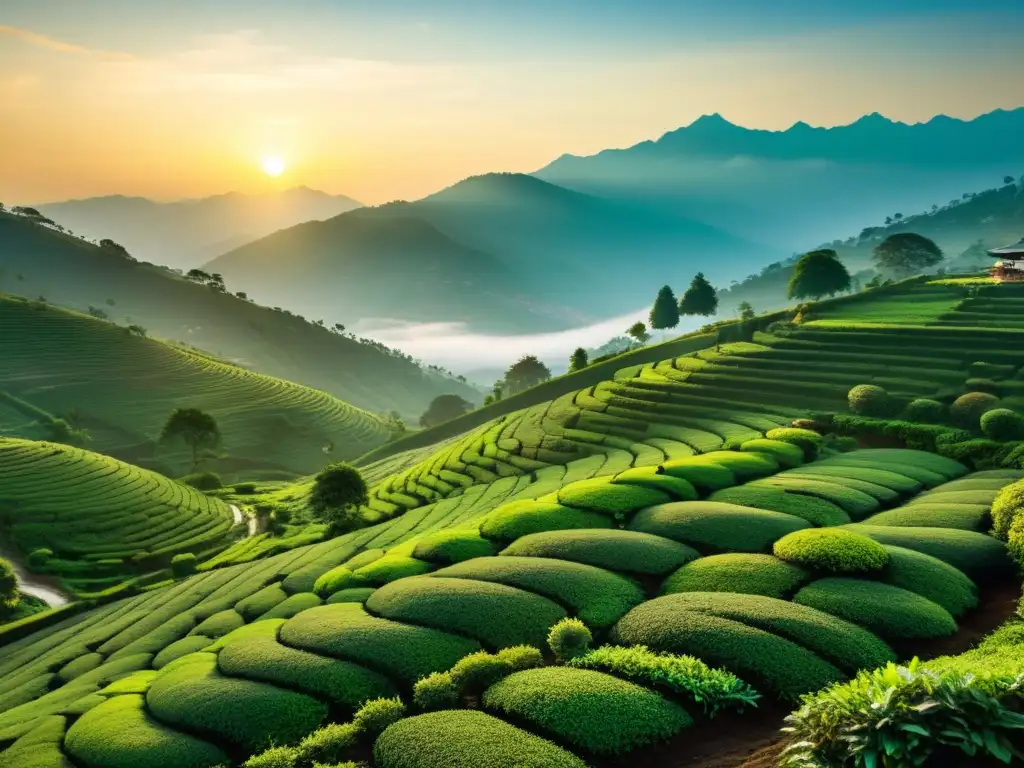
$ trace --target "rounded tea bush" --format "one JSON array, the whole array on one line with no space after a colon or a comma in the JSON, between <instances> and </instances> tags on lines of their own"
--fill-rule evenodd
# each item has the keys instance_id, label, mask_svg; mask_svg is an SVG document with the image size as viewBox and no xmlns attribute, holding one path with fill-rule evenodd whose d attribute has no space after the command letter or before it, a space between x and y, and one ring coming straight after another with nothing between
<instances>
[{"instance_id":1,"label":"rounded tea bush","mask_svg":"<svg viewBox=\"0 0 1024 768\"><path fill-rule=\"evenodd\" d=\"M560 621L551 628L547 638L549 646L557 659L564 662L588 652L593 637L589 629L580 619L567 618Z\"/></svg>"},{"instance_id":2,"label":"rounded tea bush","mask_svg":"<svg viewBox=\"0 0 1024 768\"><path fill-rule=\"evenodd\" d=\"M911 401L907 406L903 415L906 420L917 423L936 424L943 424L947 418L947 406L939 401L926 398L919 398Z\"/></svg>"},{"instance_id":3,"label":"rounded tea bush","mask_svg":"<svg viewBox=\"0 0 1024 768\"><path fill-rule=\"evenodd\" d=\"M980 419L981 430L985 436L993 440L1002 441L1012 441L1024 438L1024 417L1009 409L1003 408L995 408L984 413Z\"/></svg>"},{"instance_id":4,"label":"rounded tea bush","mask_svg":"<svg viewBox=\"0 0 1024 768\"><path fill-rule=\"evenodd\" d=\"M449 673L433 673L415 683L413 691L413 701L418 708L425 711L452 709L457 708L461 699L459 688Z\"/></svg>"},{"instance_id":5,"label":"rounded tea bush","mask_svg":"<svg viewBox=\"0 0 1024 768\"><path fill-rule=\"evenodd\" d=\"M181 553L172 557L171 562L171 568L172 572L175 577L182 577L196 573L197 563L197 559L195 554L191 553Z\"/></svg>"},{"instance_id":6,"label":"rounded tea bush","mask_svg":"<svg viewBox=\"0 0 1024 768\"><path fill-rule=\"evenodd\" d=\"M955 423L959 426L973 430L979 426L981 418L985 413L994 409L998 406L999 400L996 396L985 392L970 392L957 398L950 407L950 413Z\"/></svg>"},{"instance_id":7,"label":"rounded tea bush","mask_svg":"<svg viewBox=\"0 0 1024 768\"><path fill-rule=\"evenodd\" d=\"M353 716L353 723L360 731L370 734L379 734L389 726L406 716L406 708L400 698L380 698L367 701Z\"/></svg>"},{"instance_id":8,"label":"rounded tea bush","mask_svg":"<svg viewBox=\"0 0 1024 768\"><path fill-rule=\"evenodd\" d=\"M45 567L54 554L51 549L43 547L33 550L28 557L28 564L31 569L39 569Z\"/></svg>"},{"instance_id":9,"label":"rounded tea bush","mask_svg":"<svg viewBox=\"0 0 1024 768\"><path fill-rule=\"evenodd\" d=\"M889 555L882 545L866 536L835 528L814 528L799 531L786 535L774 544L773 551L776 557L791 563L815 570L841 574L860 573L882 570L888 563Z\"/></svg>"},{"instance_id":10,"label":"rounded tea bush","mask_svg":"<svg viewBox=\"0 0 1024 768\"><path fill-rule=\"evenodd\" d=\"M885 416L890 408L890 400L888 392L879 386L865 384L856 386L848 391L848 402L850 410L857 415L868 416Z\"/></svg>"}]
</instances>

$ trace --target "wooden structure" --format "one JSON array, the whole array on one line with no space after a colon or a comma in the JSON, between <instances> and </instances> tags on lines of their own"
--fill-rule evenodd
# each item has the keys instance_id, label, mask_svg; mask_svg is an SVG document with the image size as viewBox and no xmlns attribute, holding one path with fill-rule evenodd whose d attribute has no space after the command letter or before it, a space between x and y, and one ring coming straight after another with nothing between
<instances>
[{"instance_id":1,"label":"wooden structure","mask_svg":"<svg viewBox=\"0 0 1024 768\"><path fill-rule=\"evenodd\" d=\"M992 277L1001 282L1024 282L1024 237L1018 243L989 250L988 253L998 260L990 271Z\"/></svg>"}]
</instances>

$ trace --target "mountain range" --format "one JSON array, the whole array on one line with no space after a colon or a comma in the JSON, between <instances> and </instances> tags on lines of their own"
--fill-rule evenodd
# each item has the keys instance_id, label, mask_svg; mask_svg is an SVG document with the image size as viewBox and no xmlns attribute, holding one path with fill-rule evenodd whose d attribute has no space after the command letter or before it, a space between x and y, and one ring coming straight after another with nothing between
<instances>
[{"instance_id":1,"label":"mountain range","mask_svg":"<svg viewBox=\"0 0 1024 768\"><path fill-rule=\"evenodd\" d=\"M302 222L323 219L360 207L361 203L342 195L331 195L305 187L297 187L282 191L262 194L246 194L235 192L200 199L161 203L146 198L115 195L32 206L77 234L96 240L108 238L120 243L137 259L176 268L189 269L242 244Z\"/></svg>"}]
</instances>

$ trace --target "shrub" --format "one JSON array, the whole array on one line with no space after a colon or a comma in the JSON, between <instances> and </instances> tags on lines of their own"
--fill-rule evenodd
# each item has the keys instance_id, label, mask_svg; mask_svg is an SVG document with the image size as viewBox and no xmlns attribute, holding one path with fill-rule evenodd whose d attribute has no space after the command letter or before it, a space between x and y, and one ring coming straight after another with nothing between
<instances>
[{"instance_id":1,"label":"shrub","mask_svg":"<svg viewBox=\"0 0 1024 768\"><path fill-rule=\"evenodd\" d=\"M216 746L168 727L153 719L147 712L143 695L128 694L113 697L86 712L71 725L64 740L64 749L71 758L82 765L102 765L111 768L192 768L197 765L212 765L229 762L227 756Z\"/></svg>"},{"instance_id":2,"label":"shrub","mask_svg":"<svg viewBox=\"0 0 1024 768\"><path fill-rule=\"evenodd\" d=\"M520 671L526 669L542 666L544 662L543 656L540 650L532 646L527 646L523 645L504 648L497 652L497 657L510 664L514 671Z\"/></svg>"},{"instance_id":3,"label":"shrub","mask_svg":"<svg viewBox=\"0 0 1024 768\"><path fill-rule=\"evenodd\" d=\"M279 630L285 622L282 618L272 620L264 620L241 626L222 636L205 649L209 654L213 654L232 643L259 637L276 638Z\"/></svg>"},{"instance_id":4,"label":"shrub","mask_svg":"<svg viewBox=\"0 0 1024 768\"><path fill-rule=\"evenodd\" d=\"M881 570L888 563L888 554L882 545L867 537L846 530L833 528L818 528L794 532L775 542L773 549L775 556L785 561L799 565L815 571L823 571L842 574L871 572Z\"/></svg>"},{"instance_id":5,"label":"shrub","mask_svg":"<svg viewBox=\"0 0 1024 768\"><path fill-rule=\"evenodd\" d=\"M810 579L806 571L770 555L756 554L730 553L700 558L680 568L665 581L661 589L662 594L685 592L730 592L762 595L785 599Z\"/></svg>"},{"instance_id":6,"label":"shrub","mask_svg":"<svg viewBox=\"0 0 1024 768\"><path fill-rule=\"evenodd\" d=\"M453 681L461 692L478 693L490 685L514 671L510 662L504 658L484 651L480 651L466 656L454 665L449 673Z\"/></svg>"},{"instance_id":7,"label":"shrub","mask_svg":"<svg viewBox=\"0 0 1024 768\"><path fill-rule=\"evenodd\" d=\"M564 663L587 652L593 639L589 629L580 619L566 618L551 627L547 637L548 645L557 659Z\"/></svg>"},{"instance_id":8,"label":"shrub","mask_svg":"<svg viewBox=\"0 0 1024 768\"><path fill-rule=\"evenodd\" d=\"M413 690L413 702L420 709L424 711L451 709L457 708L461 702L461 694L450 673L433 673L415 683Z\"/></svg>"},{"instance_id":9,"label":"shrub","mask_svg":"<svg viewBox=\"0 0 1024 768\"><path fill-rule=\"evenodd\" d=\"M357 745L361 732L359 727L354 723L339 724L333 723L318 729L304 738L299 744L295 751L300 765L327 763L333 764L341 761L353 747Z\"/></svg>"},{"instance_id":10,"label":"shrub","mask_svg":"<svg viewBox=\"0 0 1024 768\"><path fill-rule=\"evenodd\" d=\"M850 411L857 415L879 417L888 415L892 405L888 392L882 387L864 384L856 386L849 390L847 398Z\"/></svg>"},{"instance_id":11,"label":"shrub","mask_svg":"<svg viewBox=\"0 0 1024 768\"><path fill-rule=\"evenodd\" d=\"M960 671L936 673L921 667L915 658L908 667L889 666L859 673L856 679L805 698L801 708L786 718L789 746L783 751L780 768L801 768L814 765L927 765L959 762L949 753L952 749L981 764L982 757L1009 763L1016 752L1017 735L1023 723L1019 677L1004 675L985 679L982 686L973 674Z\"/></svg>"},{"instance_id":12,"label":"shrub","mask_svg":"<svg viewBox=\"0 0 1024 768\"><path fill-rule=\"evenodd\" d=\"M922 503L905 506L873 515L865 520L864 524L875 526L900 527L925 527L958 529L972 531L983 531L988 527L989 513L985 505L939 503L935 504Z\"/></svg>"},{"instance_id":13,"label":"shrub","mask_svg":"<svg viewBox=\"0 0 1024 768\"><path fill-rule=\"evenodd\" d=\"M965 383L966 388L970 389L971 391L988 393L998 397L1002 394L1000 385L991 379L982 377L973 377L967 379Z\"/></svg>"},{"instance_id":14,"label":"shrub","mask_svg":"<svg viewBox=\"0 0 1024 768\"><path fill-rule=\"evenodd\" d=\"M151 665L153 669L158 670L175 660L192 653L202 651L214 642L211 638L200 635L191 635L165 646L153 659Z\"/></svg>"},{"instance_id":15,"label":"shrub","mask_svg":"<svg viewBox=\"0 0 1024 768\"><path fill-rule=\"evenodd\" d=\"M217 639L245 625L243 617L233 609L227 609L213 614L191 630L190 634L204 636Z\"/></svg>"},{"instance_id":16,"label":"shrub","mask_svg":"<svg viewBox=\"0 0 1024 768\"><path fill-rule=\"evenodd\" d=\"M697 457L678 459L665 462L661 466L665 474L688 481L703 495L713 491L732 486L736 484L736 477L732 471L726 467L698 456Z\"/></svg>"},{"instance_id":17,"label":"shrub","mask_svg":"<svg viewBox=\"0 0 1024 768\"><path fill-rule=\"evenodd\" d=\"M354 574L355 578L370 584L383 584L407 577L420 575L428 572L434 568L430 563L411 557L393 554L389 554L379 558L370 563L355 570Z\"/></svg>"},{"instance_id":18,"label":"shrub","mask_svg":"<svg viewBox=\"0 0 1024 768\"><path fill-rule=\"evenodd\" d=\"M257 618L258 620L279 619L288 619L305 610L321 605L323 601L317 596L310 592L301 592L290 596L278 603ZM331 597L336 597L337 593Z\"/></svg>"},{"instance_id":19,"label":"shrub","mask_svg":"<svg viewBox=\"0 0 1024 768\"><path fill-rule=\"evenodd\" d=\"M45 568L53 556L52 550L47 548L40 548L33 550L28 556L27 561L28 567L34 570L39 570Z\"/></svg>"},{"instance_id":20,"label":"shrub","mask_svg":"<svg viewBox=\"0 0 1024 768\"><path fill-rule=\"evenodd\" d=\"M255 483L240 483L234 485L233 489L235 494L242 495L252 495L257 493L257 487Z\"/></svg>"},{"instance_id":21,"label":"shrub","mask_svg":"<svg viewBox=\"0 0 1024 768\"><path fill-rule=\"evenodd\" d=\"M910 591L884 583L844 578L826 578L814 582L800 590L794 598L795 602L815 608L860 625L887 639L905 639L943 637L954 634L958 628L950 613L937 604Z\"/></svg>"},{"instance_id":22,"label":"shrub","mask_svg":"<svg viewBox=\"0 0 1024 768\"><path fill-rule=\"evenodd\" d=\"M991 507L991 513L993 524L993 534L1006 541L1014 521L1024 512L1024 479L1003 487L998 493Z\"/></svg>"},{"instance_id":23,"label":"shrub","mask_svg":"<svg viewBox=\"0 0 1024 768\"><path fill-rule=\"evenodd\" d=\"M175 578L181 578L195 573L197 566L197 559L195 554L189 552L187 553L181 553L173 556L171 560L171 571Z\"/></svg>"},{"instance_id":24,"label":"shrub","mask_svg":"<svg viewBox=\"0 0 1024 768\"><path fill-rule=\"evenodd\" d=\"M364 604L369 597L376 591L376 587L352 587L350 588L342 589L334 593L326 600L326 604L349 603L357 603Z\"/></svg>"},{"instance_id":25,"label":"shrub","mask_svg":"<svg viewBox=\"0 0 1024 768\"><path fill-rule=\"evenodd\" d=\"M877 494L879 486L896 494L912 494L922 491L922 482L896 471L871 467L831 466L826 463L822 465L814 464L801 468L797 474L804 477L812 476L825 481L847 485L853 488L863 488L866 492ZM891 493L877 496L882 500L891 501L894 497Z\"/></svg>"},{"instance_id":26,"label":"shrub","mask_svg":"<svg viewBox=\"0 0 1024 768\"><path fill-rule=\"evenodd\" d=\"M544 597L500 584L460 579L425 576L400 580L379 588L367 601L367 609L387 619L451 630L472 637L493 648L524 644L541 645L549 628L567 615L563 609Z\"/></svg>"},{"instance_id":27,"label":"shrub","mask_svg":"<svg viewBox=\"0 0 1024 768\"><path fill-rule=\"evenodd\" d=\"M854 520L860 519L878 510L881 505L875 496L853 487L840 478L823 478L811 474L800 476L788 472L754 482L751 487L767 487L801 493L828 501L843 509Z\"/></svg>"},{"instance_id":28,"label":"shrub","mask_svg":"<svg viewBox=\"0 0 1024 768\"><path fill-rule=\"evenodd\" d=\"M740 451L749 453L766 454L776 460L781 467L792 468L801 466L804 462L804 450L800 447L788 442L766 439L751 439L743 442L740 446Z\"/></svg>"},{"instance_id":29,"label":"shrub","mask_svg":"<svg viewBox=\"0 0 1024 768\"><path fill-rule=\"evenodd\" d=\"M297 750L293 747L272 747L258 754L252 756L243 763L243 768L296 768L298 756Z\"/></svg>"},{"instance_id":30,"label":"shrub","mask_svg":"<svg viewBox=\"0 0 1024 768\"><path fill-rule=\"evenodd\" d=\"M657 489L631 485L618 485L613 483L610 478L595 478L597 479L579 481L563 487L557 492L558 503L565 506L603 513L620 519L642 508L671 501L671 497Z\"/></svg>"},{"instance_id":31,"label":"shrub","mask_svg":"<svg viewBox=\"0 0 1024 768\"><path fill-rule=\"evenodd\" d=\"M945 608L952 616L957 617L976 606L978 601L977 590L973 582L959 570L935 557L917 551L887 545L886 550L889 554L889 562L879 579L884 582L918 594Z\"/></svg>"},{"instance_id":32,"label":"shrub","mask_svg":"<svg viewBox=\"0 0 1024 768\"><path fill-rule=\"evenodd\" d=\"M476 530L443 530L428 534L419 540L413 552L413 558L434 563L451 564L478 557L485 557L495 554L496 548L493 542L480 536Z\"/></svg>"},{"instance_id":33,"label":"shrub","mask_svg":"<svg viewBox=\"0 0 1024 768\"><path fill-rule=\"evenodd\" d=\"M699 612L674 610L663 602L678 596L656 598L635 608L618 623L613 631L612 641L627 645L644 645L655 650L696 656L709 664L725 667L753 684L760 690L768 690L786 699L795 699L806 692L816 690L843 679L843 674L835 666L808 650L784 638L742 623Z\"/></svg>"},{"instance_id":34,"label":"shrub","mask_svg":"<svg viewBox=\"0 0 1024 768\"><path fill-rule=\"evenodd\" d=\"M180 482L202 491L217 490L224 487L221 477L217 473L210 471L204 471L187 475L179 479Z\"/></svg>"},{"instance_id":35,"label":"shrub","mask_svg":"<svg viewBox=\"0 0 1024 768\"><path fill-rule=\"evenodd\" d=\"M662 688L683 696L688 700L701 706L705 714L712 717L726 709L741 711L750 706L755 706L760 696L753 688L729 672L709 667L702 661L691 656L654 652L640 644L632 647L603 646L570 660L567 666L602 671L647 687Z\"/></svg>"},{"instance_id":36,"label":"shrub","mask_svg":"<svg viewBox=\"0 0 1024 768\"><path fill-rule=\"evenodd\" d=\"M533 501L516 501L499 507L486 516L480 526L480 533L485 538L501 542L511 542L523 536L534 533L553 530L611 528L614 523L609 516L595 512L569 508L557 503Z\"/></svg>"},{"instance_id":37,"label":"shrub","mask_svg":"<svg viewBox=\"0 0 1024 768\"><path fill-rule=\"evenodd\" d=\"M799 517L816 526L833 526L851 522L849 515L837 505L823 499L769 487L756 487L745 485L719 491L711 495L708 500L733 504L778 512Z\"/></svg>"},{"instance_id":38,"label":"shrub","mask_svg":"<svg viewBox=\"0 0 1024 768\"><path fill-rule=\"evenodd\" d=\"M1014 411L1006 408L995 408L984 413L980 418L980 426L984 436L997 441L1012 441L1024 438L1024 418Z\"/></svg>"},{"instance_id":39,"label":"shrub","mask_svg":"<svg viewBox=\"0 0 1024 768\"><path fill-rule=\"evenodd\" d=\"M365 482L356 468L344 463L334 463L326 467L317 474L309 495L310 506L337 531L356 526L357 521L353 519L359 506L368 502L368 490Z\"/></svg>"},{"instance_id":40,"label":"shrub","mask_svg":"<svg viewBox=\"0 0 1024 768\"><path fill-rule=\"evenodd\" d=\"M812 461L816 459L824 443L824 438L817 432L807 428L789 427L781 427L770 430L765 433L765 437L770 440L786 442L796 445L804 451L804 457L806 461Z\"/></svg>"},{"instance_id":41,"label":"shrub","mask_svg":"<svg viewBox=\"0 0 1024 768\"><path fill-rule=\"evenodd\" d=\"M712 451L697 457L703 461L709 461L722 466L729 470L738 480L747 480L771 475L778 471L779 467L777 461L769 455L738 452L739 451Z\"/></svg>"},{"instance_id":42,"label":"shrub","mask_svg":"<svg viewBox=\"0 0 1024 768\"><path fill-rule=\"evenodd\" d=\"M693 723L692 718L678 705L647 689L597 671L564 667L554 667L518 672L490 687L482 698L484 708L522 719L550 732L569 744L596 754L617 754L666 739Z\"/></svg>"},{"instance_id":43,"label":"shrub","mask_svg":"<svg viewBox=\"0 0 1024 768\"><path fill-rule=\"evenodd\" d=\"M482 712L470 710L447 710L406 718L388 728L375 742L373 749L374 762L381 768L515 768L520 765L541 768L588 768L582 760L552 743Z\"/></svg>"},{"instance_id":44,"label":"shrub","mask_svg":"<svg viewBox=\"0 0 1024 768\"><path fill-rule=\"evenodd\" d=\"M352 723L359 731L372 735L376 735L382 732L389 726L405 717L406 707L398 697L392 698L379 698L367 702L355 713Z\"/></svg>"},{"instance_id":45,"label":"shrub","mask_svg":"<svg viewBox=\"0 0 1024 768\"><path fill-rule=\"evenodd\" d=\"M314 593L321 597L328 597L337 591L350 588L368 586L367 580L357 575L345 565L340 565L328 571L317 578L313 587Z\"/></svg>"},{"instance_id":46,"label":"shrub","mask_svg":"<svg viewBox=\"0 0 1024 768\"><path fill-rule=\"evenodd\" d=\"M631 608L645 599L644 591L633 581L593 566L553 559L528 557L504 556L474 559L442 569L431 576L494 582L540 594L570 608L586 623L598 627L611 625Z\"/></svg>"},{"instance_id":47,"label":"shrub","mask_svg":"<svg viewBox=\"0 0 1024 768\"><path fill-rule=\"evenodd\" d=\"M568 531L552 531L527 535L515 541L499 554L508 556L553 558L582 563L615 571L661 575L701 556L697 551L681 543L655 535L625 530L581 529Z\"/></svg>"},{"instance_id":48,"label":"shrub","mask_svg":"<svg viewBox=\"0 0 1024 768\"><path fill-rule=\"evenodd\" d=\"M707 552L735 551L754 552L767 552L776 540L789 533L810 526L805 520L786 514L719 502L702 501L698 502L677 502L650 507L636 514L629 525L629 529L677 540Z\"/></svg>"},{"instance_id":49,"label":"shrub","mask_svg":"<svg viewBox=\"0 0 1024 768\"><path fill-rule=\"evenodd\" d=\"M911 401L906 407L903 413L903 418L912 422L931 424L942 424L946 422L948 415L947 406L939 401L926 398L919 398Z\"/></svg>"},{"instance_id":50,"label":"shrub","mask_svg":"<svg viewBox=\"0 0 1024 768\"><path fill-rule=\"evenodd\" d=\"M970 392L957 398L950 407L950 413L953 420L957 425L967 429L979 429L980 419L985 413L998 407L999 399L992 394L981 392Z\"/></svg>"}]
</instances>

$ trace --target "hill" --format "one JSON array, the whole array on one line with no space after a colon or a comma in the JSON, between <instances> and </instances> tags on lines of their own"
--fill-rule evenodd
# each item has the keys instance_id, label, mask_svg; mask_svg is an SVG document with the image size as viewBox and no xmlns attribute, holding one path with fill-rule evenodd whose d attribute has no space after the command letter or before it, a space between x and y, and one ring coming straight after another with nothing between
<instances>
[{"instance_id":1,"label":"hill","mask_svg":"<svg viewBox=\"0 0 1024 768\"><path fill-rule=\"evenodd\" d=\"M755 266L775 254L700 223L644 205L574 192L523 174L491 174L470 178L416 202L398 202L348 213L328 222L300 226L274 235L213 260L205 267L264 300L290 307L313 306L319 313L334 298L325 285L339 282L334 291L365 307L361 315L415 321L465 322L474 330L499 333L544 331L571 327L629 312L649 300L666 280L688 281L697 270L723 279L741 265ZM398 303L376 285L384 280L377 271L405 275L433 291L421 290ZM458 281L439 280L433 271L438 264L446 264ZM281 280L286 273L291 280L299 267L301 279L293 284Z\"/></svg>"},{"instance_id":2,"label":"hill","mask_svg":"<svg viewBox=\"0 0 1024 768\"><path fill-rule=\"evenodd\" d=\"M309 474L330 460L323 447L334 445L336 458L353 457L385 441L389 431L379 418L317 390L248 371L136 333L111 323L41 303L0 296L0 358L6 362L0 372L0 392L4 393L6 418L0 423L19 437L22 431L11 412L19 411L31 420L49 425L53 419L64 419L90 432L92 449L137 463L161 466L173 474L183 474L189 465L183 450L160 450L155 439L174 408L194 406L214 415L223 433L225 457L213 464L225 471L262 468Z\"/></svg>"},{"instance_id":3,"label":"hill","mask_svg":"<svg viewBox=\"0 0 1024 768\"><path fill-rule=\"evenodd\" d=\"M109 238L121 243L138 259L187 270L228 249L259 238L277 230L307 221L325 219L362 206L358 202L342 195L330 195L303 186L280 191L260 194L231 193L199 199L162 203L143 198L117 195L49 203L34 206L45 215L58 221L78 234L94 240Z\"/></svg>"},{"instance_id":4,"label":"hill","mask_svg":"<svg viewBox=\"0 0 1024 768\"><path fill-rule=\"evenodd\" d=\"M0 477L4 490L0 510L0 526L4 541L17 548L22 559L43 548L52 554L28 559L34 571L61 576L64 589L81 593L99 592L128 579L133 571L142 573L166 567L172 556L183 552L207 553L227 547L234 520L229 506L158 474L89 451L65 445L0 437Z\"/></svg>"},{"instance_id":5,"label":"hill","mask_svg":"<svg viewBox=\"0 0 1024 768\"><path fill-rule=\"evenodd\" d=\"M325 328L313 324L314 317L266 308L229 293L194 283L169 270L133 260L113 250L101 248L23 217L0 212L0 291L37 296L84 311L93 306L121 324L140 323L156 336L181 341L253 370L320 389L357 406L377 412L396 410L409 420L418 418L436 395L450 393L478 402L477 391L443 372L422 367L407 356L378 344L333 332L329 328L334 322L349 322L356 316L335 300Z\"/></svg>"},{"instance_id":6,"label":"hill","mask_svg":"<svg viewBox=\"0 0 1024 768\"><path fill-rule=\"evenodd\" d=\"M1024 165L1024 152L1016 138L1024 129L1024 108L1007 111L1000 110L966 121L940 115L925 123L907 126L873 113L845 126L818 129L801 122L784 131L751 130L733 124L718 115L705 116L687 126L629 148L606 150L590 157L563 156L535 173L545 181L594 194L632 198L657 204L743 237L789 250L805 250L810 244L830 238L837 229L853 230L898 211L922 209L936 201L959 198L965 190L984 188L1008 174L1019 175Z\"/></svg>"}]
</instances>

